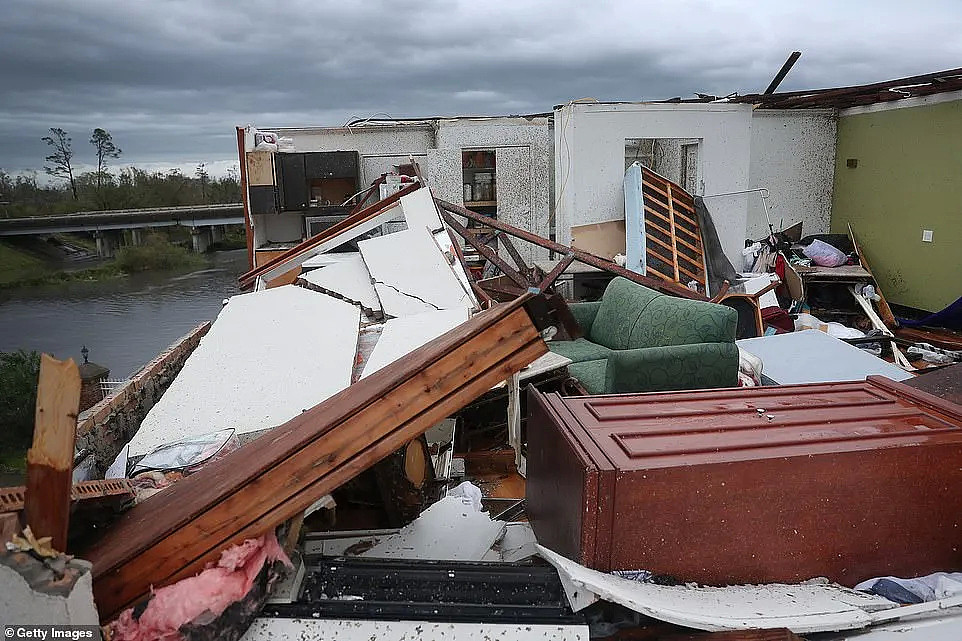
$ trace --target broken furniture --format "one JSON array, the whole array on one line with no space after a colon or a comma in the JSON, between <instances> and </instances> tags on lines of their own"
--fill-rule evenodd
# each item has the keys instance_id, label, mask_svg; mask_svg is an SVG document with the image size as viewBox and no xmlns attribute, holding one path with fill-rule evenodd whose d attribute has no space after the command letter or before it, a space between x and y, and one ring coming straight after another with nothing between
<instances>
[{"instance_id":1,"label":"broken furniture","mask_svg":"<svg viewBox=\"0 0 962 641\"><path fill-rule=\"evenodd\" d=\"M913 576L962 568L962 550L957 543L962 505L962 407L888 379L874 376L862 382L569 398L529 390L526 510L540 544L588 567L604 571L638 569L711 585L801 581L820 576L847 586L878 575Z\"/></svg>"},{"instance_id":2,"label":"broken furniture","mask_svg":"<svg viewBox=\"0 0 962 641\"><path fill-rule=\"evenodd\" d=\"M102 617L107 621L148 595L151 586L164 586L195 574L230 545L268 532L281 523L300 514L321 497L396 450L548 351L524 306L533 297L529 295L484 312L276 428L269 435L239 448L131 509L83 555L94 564L94 589Z\"/></svg>"},{"instance_id":3,"label":"broken furniture","mask_svg":"<svg viewBox=\"0 0 962 641\"><path fill-rule=\"evenodd\" d=\"M737 340L738 347L761 359L764 365L763 374L778 384L791 384L848 381L860 381L871 375L880 375L896 381L902 381L912 378L912 374L868 352L817 329L808 329L790 333Z\"/></svg>"},{"instance_id":4,"label":"broken furniture","mask_svg":"<svg viewBox=\"0 0 962 641\"><path fill-rule=\"evenodd\" d=\"M925 372L912 378L904 383L910 387L921 390L948 401L962 405L962 363L941 367L935 371Z\"/></svg>"},{"instance_id":5,"label":"broken furniture","mask_svg":"<svg viewBox=\"0 0 962 641\"><path fill-rule=\"evenodd\" d=\"M592 394L726 387L737 385L738 355L735 339L736 312L724 306L665 295L619 277L612 280L606 289L601 301L570 304L570 308L586 337L570 341L553 341L548 344L551 351L572 359L569 371Z\"/></svg>"}]
</instances>

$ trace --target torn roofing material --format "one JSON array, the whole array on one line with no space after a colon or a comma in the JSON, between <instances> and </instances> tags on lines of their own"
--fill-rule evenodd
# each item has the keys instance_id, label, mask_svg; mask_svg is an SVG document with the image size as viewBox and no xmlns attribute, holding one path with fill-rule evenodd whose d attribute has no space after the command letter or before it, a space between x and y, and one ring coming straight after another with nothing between
<instances>
[{"instance_id":1,"label":"torn roofing material","mask_svg":"<svg viewBox=\"0 0 962 641\"><path fill-rule=\"evenodd\" d=\"M194 574L230 544L261 534L308 508L313 502L402 446L546 352L546 346L524 306L532 299L530 295L482 312L456 328L280 426L267 437L248 444L131 509L83 555L94 564L97 601L105 621L148 594L151 586L166 585Z\"/></svg>"},{"instance_id":2,"label":"torn roofing material","mask_svg":"<svg viewBox=\"0 0 962 641\"><path fill-rule=\"evenodd\" d=\"M576 612L601 599L617 603L634 611L669 623L705 631L742 630L756 628L786 628L798 634L863 628L873 622L871 613L899 606L883 598L835 585L814 583L805 584L738 585L723 587L701 587L686 585L667 586L633 580L592 570L539 545L538 552L558 570L567 595Z\"/></svg>"},{"instance_id":3,"label":"torn roofing material","mask_svg":"<svg viewBox=\"0 0 962 641\"><path fill-rule=\"evenodd\" d=\"M373 238L359 242L359 249L372 278L385 313L397 317L444 309L472 309L476 303L456 275L447 259L427 229L409 229L384 236Z\"/></svg>"},{"instance_id":4,"label":"torn roofing material","mask_svg":"<svg viewBox=\"0 0 962 641\"><path fill-rule=\"evenodd\" d=\"M900 100L905 98L918 97L958 90L962 90L962 67L932 73L855 86L785 92L769 94L751 94L729 98L729 102L751 103L767 109L789 109L830 107L843 108Z\"/></svg>"},{"instance_id":5,"label":"torn roofing material","mask_svg":"<svg viewBox=\"0 0 962 641\"><path fill-rule=\"evenodd\" d=\"M147 415L130 443L130 456L144 455L157 446L227 428L234 428L239 435L275 427L350 385L359 329L360 311L349 303L292 285L232 297L165 393Z\"/></svg>"}]
</instances>

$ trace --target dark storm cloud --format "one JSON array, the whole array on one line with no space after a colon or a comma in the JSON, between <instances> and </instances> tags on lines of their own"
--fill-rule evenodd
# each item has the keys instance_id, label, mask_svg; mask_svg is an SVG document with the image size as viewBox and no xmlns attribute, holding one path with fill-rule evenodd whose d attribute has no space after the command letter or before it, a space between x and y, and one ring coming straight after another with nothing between
<instances>
[{"instance_id":1,"label":"dark storm cloud","mask_svg":"<svg viewBox=\"0 0 962 641\"><path fill-rule=\"evenodd\" d=\"M81 2L42 0L5 0L1 17L0 78L4 88L0 105L0 167L9 170L41 168L46 149L39 139L51 125L69 130L81 161L90 155L86 141L93 126L112 131L128 163L185 165L231 159L234 151L233 125L251 122L268 125L342 124L352 117L537 112L578 97L631 100L689 96L696 91L721 94L762 90L792 48L805 52L782 89L858 83L958 66L962 59L961 20L954 2L809 2L793 9L751 2L686 0L672 3L496 2L445 2L430 0L417 3L235 0L85 0Z\"/></svg>"}]
</instances>

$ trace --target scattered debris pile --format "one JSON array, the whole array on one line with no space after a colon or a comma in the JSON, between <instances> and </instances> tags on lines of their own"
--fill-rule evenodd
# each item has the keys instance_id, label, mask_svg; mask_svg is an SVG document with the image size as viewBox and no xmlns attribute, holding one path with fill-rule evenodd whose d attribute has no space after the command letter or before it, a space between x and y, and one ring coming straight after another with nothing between
<instances>
[{"instance_id":1,"label":"scattered debris pile","mask_svg":"<svg viewBox=\"0 0 962 641\"><path fill-rule=\"evenodd\" d=\"M112 639L499 638L796 639L881 626L910 618L962 627L962 597L944 587L909 607L873 589L902 577L959 570L958 531L962 413L951 368L919 376L912 373L886 306L855 244L837 267L809 266L799 255L814 252L797 234L773 234L753 248L745 273L720 262L708 208L677 185L640 166L628 221L586 229L572 248L434 196L412 164L410 177L388 195L251 269L239 279L250 292L231 297L178 373L102 480L70 485L80 384L75 364L44 360L27 488L0 491L5 549L0 555L0 602L19 616L52 599L66 623L101 622ZM819 323L864 315L870 325L847 345ZM521 242L547 250L549 260L524 261ZM95 527L79 518L99 500Z\"/></svg>"}]
</instances>

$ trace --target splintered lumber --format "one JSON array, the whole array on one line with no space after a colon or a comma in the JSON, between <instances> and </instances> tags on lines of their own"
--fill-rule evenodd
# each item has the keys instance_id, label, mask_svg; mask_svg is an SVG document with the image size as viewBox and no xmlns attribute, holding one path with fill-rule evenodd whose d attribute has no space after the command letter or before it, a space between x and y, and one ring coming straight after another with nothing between
<instances>
[{"instance_id":1,"label":"splintered lumber","mask_svg":"<svg viewBox=\"0 0 962 641\"><path fill-rule=\"evenodd\" d=\"M683 188L646 167L642 167L642 188L646 242L647 266L648 271L682 284L693 280L697 282L701 291L705 291L707 275L700 229L695 211L693 198Z\"/></svg>"},{"instance_id":2,"label":"splintered lumber","mask_svg":"<svg viewBox=\"0 0 962 641\"><path fill-rule=\"evenodd\" d=\"M60 552L66 549L69 520L76 425L80 399L81 381L78 368L72 359L60 361L44 353L41 358L32 448L27 451L27 473L24 505L26 525L30 526L37 538L52 537L51 546Z\"/></svg>"},{"instance_id":3,"label":"splintered lumber","mask_svg":"<svg viewBox=\"0 0 962 641\"><path fill-rule=\"evenodd\" d=\"M485 216L455 204L436 198L437 206L446 211L464 217L564 256L571 254L574 260L600 269L669 295L698 300L708 300L704 295L672 281L648 277L628 270L611 261L578 249L563 245L490 217Z\"/></svg>"},{"instance_id":4,"label":"splintered lumber","mask_svg":"<svg viewBox=\"0 0 962 641\"><path fill-rule=\"evenodd\" d=\"M264 533L308 508L311 504L427 430L548 351L526 307L532 298L531 294L485 311L284 424L131 509L82 556L94 564L94 592L102 617L107 621L148 594L151 586L160 587L195 574L229 545Z\"/></svg>"}]
</instances>

